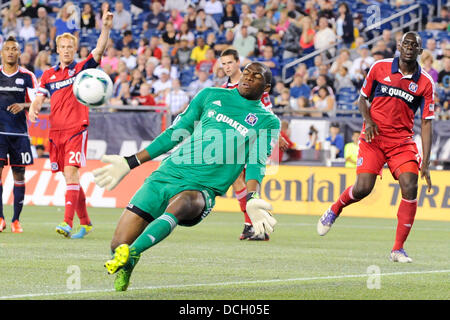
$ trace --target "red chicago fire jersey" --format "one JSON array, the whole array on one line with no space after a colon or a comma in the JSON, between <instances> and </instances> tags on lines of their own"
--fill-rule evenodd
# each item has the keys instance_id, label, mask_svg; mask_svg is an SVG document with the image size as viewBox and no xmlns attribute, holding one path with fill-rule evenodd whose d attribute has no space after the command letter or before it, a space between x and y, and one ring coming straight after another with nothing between
<instances>
[{"instance_id":1,"label":"red chicago fire jersey","mask_svg":"<svg viewBox=\"0 0 450 320\"><path fill-rule=\"evenodd\" d=\"M264 92L262 96L261 101L263 104L265 109L269 110L272 108L272 104L270 100L270 97L268 92ZM224 88L233 89L238 87L238 83L232 84L230 83L230 79L220 87Z\"/></svg>"},{"instance_id":2,"label":"red chicago fire jersey","mask_svg":"<svg viewBox=\"0 0 450 320\"><path fill-rule=\"evenodd\" d=\"M86 69L91 68L96 68L99 64L93 57L91 52L86 59L80 62L73 61L72 63L63 69L61 69L59 64L45 71L42 76L40 86L37 94L44 95L50 97L50 105L51 109L50 116L50 120L51 130L64 130L89 125L89 112L88 107L80 103L73 94L73 83L77 74Z\"/></svg>"},{"instance_id":3,"label":"red chicago fire jersey","mask_svg":"<svg viewBox=\"0 0 450 320\"><path fill-rule=\"evenodd\" d=\"M420 68L420 64L415 74L404 76L399 69L399 57L394 58L379 60L371 66L360 93L371 101L370 110L370 114L373 120L378 126L380 135L392 138L410 138L413 134L414 115L420 109L422 119L434 119L434 83L430 75ZM362 127L364 132L365 126Z\"/></svg>"}]
</instances>

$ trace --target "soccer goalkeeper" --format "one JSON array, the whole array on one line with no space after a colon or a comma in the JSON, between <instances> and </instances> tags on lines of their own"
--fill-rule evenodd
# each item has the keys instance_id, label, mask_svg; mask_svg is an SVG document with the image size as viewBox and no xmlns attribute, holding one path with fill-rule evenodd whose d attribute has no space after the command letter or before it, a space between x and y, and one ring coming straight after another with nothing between
<instances>
[{"instance_id":1,"label":"soccer goalkeeper","mask_svg":"<svg viewBox=\"0 0 450 320\"><path fill-rule=\"evenodd\" d=\"M105 266L110 274L117 273L114 285L117 291L125 291L129 284L131 274L142 253L167 237L177 225L192 226L198 223L209 214L214 205L216 196L224 194L246 166L247 204L247 212L253 223L255 234L271 233L276 222L270 213L271 205L258 197L258 192L265 173L266 160L278 138L280 126L279 120L275 115L261 107L261 97L264 91L269 91L272 76L270 69L258 62L252 62L245 67L237 88L232 90L221 88L205 88L193 98L188 108L175 120L173 125L161 134L145 149L130 157L123 157L115 155L105 155L101 160L110 164L94 171L95 181L99 186L110 190L114 188L130 170L141 164L167 152L176 146L181 144L172 154L162 161L158 169L151 174L133 197L121 217L117 226L111 244L113 259L106 261Z\"/></svg>"}]
</instances>

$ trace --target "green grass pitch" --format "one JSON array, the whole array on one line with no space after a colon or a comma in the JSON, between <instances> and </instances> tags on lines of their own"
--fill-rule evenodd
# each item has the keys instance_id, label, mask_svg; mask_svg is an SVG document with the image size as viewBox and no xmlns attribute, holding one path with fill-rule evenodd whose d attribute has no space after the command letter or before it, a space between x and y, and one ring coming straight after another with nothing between
<instances>
[{"instance_id":1,"label":"green grass pitch","mask_svg":"<svg viewBox=\"0 0 450 320\"><path fill-rule=\"evenodd\" d=\"M277 215L278 224L269 242L247 242L237 240L244 224L242 214L213 212L200 224L191 228L177 227L167 239L144 253L132 276L129 291L119 293L113 291L113 276L107 275L103 264L109 257L109 244L122 209L88 208L95 230L83 240L66 239L54 232L55 227L63 218L62 208L29 206L24 208L21 218L24 234L12 234L10 230L11 206L5 206L4 210L8 223L7 230L0 234L0 299L103 299L216 300L220 299L252 300L355 299L450 299L450 222L416 221L405 248L414 261L410 264L391 263L388 259L395 232L396 220L340 217L327 236L321 237L316 234L315 228L318 216Z\"/></svg>"}]
</instances>

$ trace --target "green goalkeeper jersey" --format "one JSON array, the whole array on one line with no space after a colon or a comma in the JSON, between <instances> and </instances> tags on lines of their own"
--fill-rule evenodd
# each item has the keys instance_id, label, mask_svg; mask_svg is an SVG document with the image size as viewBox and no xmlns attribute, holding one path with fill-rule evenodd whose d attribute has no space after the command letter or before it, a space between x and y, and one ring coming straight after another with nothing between
<instances>
[{"instance_id":1,"label":"green goalkeeper jersey","mask_svg":"<svg viewBox=\"0 0 450 320\"><path fill-rule=\"evenodd\" d=\"M194 97L185 111L177 117L172 125L155 139L146 149L152 159L178 146L171 154L163 160L158 170L163 174L181 179L210 189L218 195L224 194L246 166L246 180L257 180L261 183L265 173L266 161L272 150L273 145L277 142L280 128L280 122L277 116L265 109L260 100L247 100L239 94L238 89L210 88L205 88Z\"/></svg>"}]
</instances>

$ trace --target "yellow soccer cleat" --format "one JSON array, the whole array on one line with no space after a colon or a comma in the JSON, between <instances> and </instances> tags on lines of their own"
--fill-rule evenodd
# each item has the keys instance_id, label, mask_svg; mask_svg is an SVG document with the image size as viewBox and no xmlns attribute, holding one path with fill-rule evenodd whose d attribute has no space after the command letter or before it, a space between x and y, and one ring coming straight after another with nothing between
<instances>
[{"instance_id":1,"label":"yellow soccer cleat","mask_svg":"<svg viewBox=\"0 0 450 320\"><path fill-rule=\"evenodd\" d=\"M110 275L115 273L128 262L130 255L129 246L126 244L122 244L115 249L113 259L106 261L105 265L104 265Z\"/></svg>"}]
</instances>

